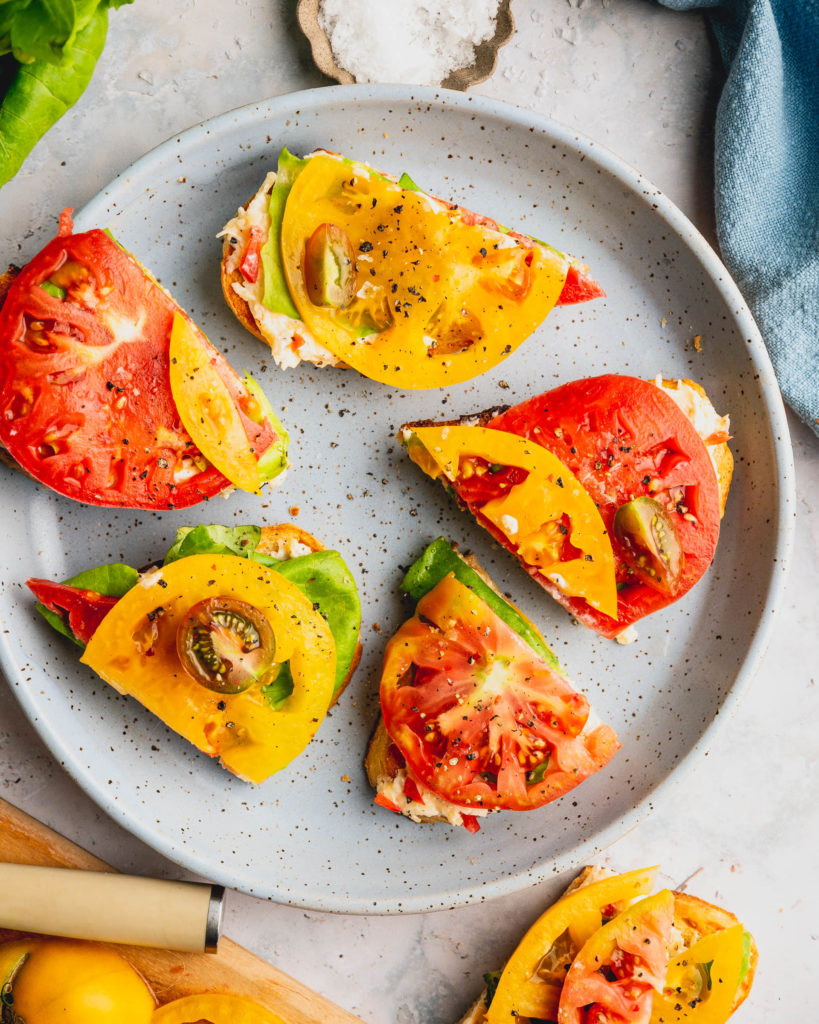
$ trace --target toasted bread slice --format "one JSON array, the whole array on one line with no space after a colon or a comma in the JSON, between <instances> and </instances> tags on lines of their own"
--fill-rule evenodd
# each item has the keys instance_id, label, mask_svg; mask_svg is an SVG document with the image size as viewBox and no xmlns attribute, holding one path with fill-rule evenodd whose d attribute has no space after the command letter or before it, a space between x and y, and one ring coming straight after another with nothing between
<instances>
[{"instance_id":1,"label":"toasted bread slice","mask_svg":"<svg viewBox=\"0 0 819 1024\"><path fill-rule=\"evenodd\" d=\"M733 470L733 457L726 441L708 443L707 436L702 437L711 458L718 480L721 518L724 513ZM403 424L399 431L399 438L406 432L418 428L434 426L484 426L511 407L507 405L500 405L452 420L421 420ZM668 391L679 391L681 387L692 389L716 418L714 408L702 386L690 379L672 380L663 379L663 388ZM681 406L682 411L686 413L686 408ZM692 420L696 429L698 423Z\"/></svg>"},{"instance_id":2,"label":"toasted bread slice","mask_svg":"<svg viewBox=\"0 0 819 1024\"><path fill-rule=\"evenodd\" d=\"M263 554L278 558L288 558L307 553L299 550L299 546L306 548L311 552L326 550L325 546L314 536L307 531L291 523L282 523L275 525L262 527L260 540L256 550ZM362 652L362 644L359 640L346 677L331 701L330 708L336 703L348 685L359 663Z\"/></svg>"},{"instance_id":3,"label":"toasted bread slice","mask_svg":"<svg viewBox=\"0 0 819 1024\"><path fill-rule=\"evenodd\" d=\"M462 816L466 815L481 818L496 812L497 808L464 807L454 803L428 789L424 791L423 804L404 796L404 782L407 775L404 758L387 731L383 718L379 715L372 733L365 758L365 768L369 783L378 794L385 797L394 805L393 810L401 809L401 813L417 823L442 822L457 826L464 824ZM534 623L502 593L471 552L464 555L456 551L459 557L499 596L519 614L546 647L545 641ZM599 724L593 714L589 719L589 723Z\"/></svg>"},{"instance_id":4,"label":"toasted bread slice","mask_svg":"<svg viewBox=\"0 0 819 1024\"><path fill-rule=\"evenodd\" d=\"M674 891L673 930L675 947L669 950L670 955L674 956L691 947L704 936L741 924L734 914L704 900L680 891ZM737 991L731 1012L733 1014L749 994L753 982L758 960L758 949L752 935L748 932L750 939L750 961L748 970ZM609 869L586 865L580 873L569 885L564 892L565 896L612 873ZM485 1024L487 1007L486 1003L488 991L485 987L457 1024Z\"/></svg>"},{"instance_id":5,"label":"toasted bread slice","mask_svg":"<svg viewBox=\"0 0 819 1024\"><path fill-rule=\"evenodd\" d=\"M382 717L380 713L369 742L364 764L369 783L374 790L379 791L379 788L394 781L399 773L404 767L404 762L387 731ZM479 574L487 585L511 605L507 598L503 595L472 553L462 555L458 552L463 561ZM449 819L442 814L423 817L424 822L450 823ZM516 608L538 634L537 628Z\"/></svg>"},{"instance_id":6,"label":"toasted bread slice","mask_svg":"<svg viewBox=\"0 0 819 1024\"><path fill-rule=\"evenodd\" d=\"M6 295L12 283L21 271L21 268L15 265L10 265L7 270L0 277L0 307L1 309Z\"/></svg>"}]
</instances>

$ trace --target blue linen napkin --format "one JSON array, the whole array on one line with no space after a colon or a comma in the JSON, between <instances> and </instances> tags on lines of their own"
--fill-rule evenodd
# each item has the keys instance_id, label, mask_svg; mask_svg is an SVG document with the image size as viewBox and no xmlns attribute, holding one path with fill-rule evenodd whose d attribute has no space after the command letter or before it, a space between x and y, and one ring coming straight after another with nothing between
<instances>
[{"instance_id":1,"label":"blue linen napkin","mask_svg":"<svg viewBox=\"0 0 819 1024\"><path fill-rule=\"evenodd\" d=\"M681 10L711 8L709 16L728 73L716 116L715 175L717 232L723 259L749 304L765 340L785 399L805 422L819 435L819 0L660 0L666 7Z\"/></svg>"}]
</instances>

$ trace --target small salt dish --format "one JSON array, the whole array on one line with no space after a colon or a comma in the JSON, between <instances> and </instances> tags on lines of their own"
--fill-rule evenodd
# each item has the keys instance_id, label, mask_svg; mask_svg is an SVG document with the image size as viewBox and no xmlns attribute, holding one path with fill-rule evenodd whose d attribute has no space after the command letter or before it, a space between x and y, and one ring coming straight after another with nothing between
<instances>
[{"instance_id":1,"label":"small salt dish","mask_svg":"<svg viewBox=\"0 0 819 1024\"><path fill-rule=\"evenodd\" d=\"M469 65L450 69L439 84L443 87L462 91L490 77L496 68L499 48L510 40L514 32L514 22L511 10L511 0L500 0L494 20L494 32L491 37L475 46L473 60ZM351 84L359 79L339 63L332 49L327 33L321 25L319 16L322 0L298 0L297 15L299 25L310 43L314 62L320 71L342 84Z\"/></svg>"}]
</instances>

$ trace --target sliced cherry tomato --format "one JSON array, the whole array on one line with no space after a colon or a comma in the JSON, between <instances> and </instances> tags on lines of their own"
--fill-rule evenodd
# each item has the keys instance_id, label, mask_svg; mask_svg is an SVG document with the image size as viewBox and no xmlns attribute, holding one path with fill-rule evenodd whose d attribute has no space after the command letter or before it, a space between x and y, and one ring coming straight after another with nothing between
<instances>
[{"instance_id":1,"label":"sliced cherry tomato","mask_svg":"<svg viewBox=\"0 0 819 1024\"><path fill-rule=\"evenodd\" d=\"M559 1001L557 1024L646 1024L650 1021L654 992L662 992L668 963L667 947L673 916L673 894L666 889L633 905L596 931L579 951L568 970Z\"/></svg>"},{"instance_id":2,"label":"sliced cherry tomato","mask_svg":"<svg viewBox=\"0 0 819 1024\"><path fill-rule=\"evenodd\" d=\"M186 507L213 496L228 486L228 480L204 457L181 421L169 380L169 342L176 304L103 230L70 235L70 218L61 218L61 234L46 246L15 279L0 310L0 439L15 460L35 479L68 497L98 505L160 509ZM216 354L222 375L238 381L222 357Z\"/></svg>"},{"instance_id":3,"label":"sliced cherry tomato","mask_svg":"<svg viewBox=\"0 0 819 1024\"><path fill-rule=\"evenodd\" d=\"M508 431L541 444L569 467L596 504L614 546L618 592L616 618L579 597L569 596L537 569L529 572L578 619L606 636L613 636L635 621L683 596L701 578L713 559L719 533L720 511L718 483L706 446L691 423L672 399L653 383L627 376L607 375L566 384L505 411L488 422L490 429ZM647 496L664 508L680 545L682 565L676 585L665 589L645 582L634 570L630 554L614 534L615 517L620 507Z\"/></svg>"},{"instance_id":4,"label":"sliced cherry tomato","mask_svg":"<svg viewBox=\"0 0 819 1024\"><path fill-rule=\"evenodd\" d=\"M471 379L504 359L540 324L560 296L569 264L568 258L523 236L501 235L493 221L469 218L417 191L404 189L363 166L322 154L311 158L294 183L284 211L281 240L284 271L293 303L312 334L345 364L378 381L409 389L440 387ZM315 265L310 241L331 226L349 241L354 258L355 292L349 303L315 303Z\"/></svg>"},{"instance_id":5,"label":"sliced cherry tomato","mask_svg":"<svg viewBox=\"0 0 819 1024\"><path fill-rule=\"evenodd\" d=\"M118 598L105 596L96 592L38 578L31 578L25 582L40 603L63 620L77 640L86 645L103 619L117 602Z\"/></svg>"},{"instance_id":6,"label":"sliced cherry tomato","mask_svg":"<svg viewBox=\"0 0 819 1024\"><path fill-rule=\"evenodd\" d=\"M269 622L259 610L246 602L226 597L213 597L197 602L187 613L177 626L177 652L183 667L194 680L212 691L223 693L240 693L265 676L272 666L275 653L275 640Z\"/></svg>"},{"instance_id":7,"label":"sliced cherry tomato","mask_svg":"<svg viewBox=\"0 0 819 1024\"><path fill-rule=\"evenodd\" d=\"M309 299L316 305L344 309L352 302L356 291L355 255L349 237L337 224L320 224L306 242L304 260L304 273Z\"/></svg>"},{"instance_id":8,"label":"sliced cherry tomato","mask_svg":"<svg viewBox=\"0 0 819 1024\"><path fill-rule=\"evenodd\" d=\"M425 786L459 807L531 809L558 798L605 765L620 746L612 729L602 725L587 734L583 732L589 713L588 701L544 661L473 592L449 575L420 600L414 617L404 624L387 645L381 684L381 706L388 733L405 758L410 772Z\"/></svg>"}]
</instances>

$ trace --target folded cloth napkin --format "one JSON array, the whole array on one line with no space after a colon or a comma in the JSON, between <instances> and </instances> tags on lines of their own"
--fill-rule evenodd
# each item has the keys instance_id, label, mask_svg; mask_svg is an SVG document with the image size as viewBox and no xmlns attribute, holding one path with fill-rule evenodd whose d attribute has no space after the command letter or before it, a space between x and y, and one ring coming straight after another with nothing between
<instances>
[{"instance_id":1,"label":"folded cloth napkin","mask_svg":"<svg viewBox=\"0 0 819 1024\"><path fill-rule=\"evenodd\" d=\"M717 112L715 162L717 232L723 259L749 304L765 339L784 398L807 424L819 435L819 0L660 0L666 7L681 10L710 8L709 15L728 74Z\"/></svg>"}]
</instances>

